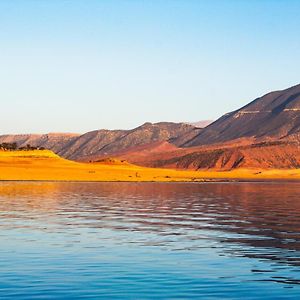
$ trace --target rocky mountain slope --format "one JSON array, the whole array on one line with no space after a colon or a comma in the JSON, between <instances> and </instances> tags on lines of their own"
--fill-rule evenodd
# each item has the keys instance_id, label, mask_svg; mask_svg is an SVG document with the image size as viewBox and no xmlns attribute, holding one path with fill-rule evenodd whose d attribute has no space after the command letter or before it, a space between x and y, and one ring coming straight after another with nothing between
<instances>
[{"instance_id":1,"label":"rocky mountain slope","mask_svg":"<svg viewBox=\"0 0 300 300\"><path fill-rule=\"evenodd\" d=\"M146 123L132 130L98 130L86 133L82 135L74 134L56 134L34 135L6 135L0 136L0 143L11 143L16 142L20 148L29 144L35 147L43 147L53 151L63 157L74 160L86 160L87 157L114 156L114 154L121 153L137 147L163 141L168 141L174 145L180 146L200 133L201 129L194 126L183 123L160 122L162 123Z\"/></svg>"},{"instance_id":2,"label":"rocky mountain slope","mask_svg":"<svg viewBox=\"0 0 300 300\"><path fill-rule=\"evenodd\" d=\"M193 126L181 123L176 123L162 122L157 124L146 123L132 130L100 130L87 133L70 142L59 154L66 158L78 160L83 160L87 157L95 156L94 157L100 156L113 155L131 149L135 149L136 147L162 141L169 141L175 145L180 145L185 143L191 137L193 137L199 133L201 129L196 128Z\"/></svg>"},{"instance_id":3,"label":"rocky mountain slope","mask_svg":"<svg viewBox=\"0 0 300 300\"><path fill-rule=\"evenodd\" d=\"M124 153L119 157L134 163L155 167L161 167L185 169L212 169L229 170L240 167L247 168L300 168L300 85L281 91L272 92L262 97L256 99L247 105L231 113L226 114L218 120L204 128L196 135L185 143L181 143L181 148L173 149L169 148L163 151L159 151L159 147L153 150L153 146L149 145L149 149L145 149L139 152Z\"/></svg>"},{"instance_id":4,"label":"rocky mountain slope","mask_svg":"<svg viewBox=\"0 0 300 300\"><path fill-rule=\"evenodd\" d=\"M247 105L233 112L226 114L216 121L205 128L200 133L185 144L185 147L214 144L217 143L231 142L238 139L246 139L252 142L266 141L271 140L285 140L300 141L300 84L284 90L272 92L256 99Z\"/></svg>"},{"instance_id":5,"label":"rocky mountain slope","mask_svg":"<svg viewBox=\"0 0 300 300\"><path fill-rule=\"evenodd\" d=\"M119 159L128 161L135 164L149 167L172 168L180 169L203 170L211 169L220 170L231 170L237 168L274 169L291 169L300 168L300 151L298 143L286 142L266 142L264 143L259 143L242 146L233 146L233 145L209 147L178 148L170 145L153 145L134 151L121 154L117 156Z\"/></svg>"},{"instance_id":6,"label":"rocky mountain slope","mask_svg":"<svg viewBox=\"0 0 300 300\"><path fill-rule=\"evenodd\" d=\"M273 92L256 99L247 105L233 112L226 114L216 121L204 128L199 128L189 124L164 122L152 124L146 123L132 130L96 130L82 135L66 134L0 136L0 143L11 143L16 142L20 147L29 144L36 147L43 147L54 151L58 154L68 159L86 161L95 161L113 157L143 166L160 167L197 170L204 169L230 170L236 168L278 168L285 169L300 168L300 84L285 90Z\"/></svg>"}]
</instances>

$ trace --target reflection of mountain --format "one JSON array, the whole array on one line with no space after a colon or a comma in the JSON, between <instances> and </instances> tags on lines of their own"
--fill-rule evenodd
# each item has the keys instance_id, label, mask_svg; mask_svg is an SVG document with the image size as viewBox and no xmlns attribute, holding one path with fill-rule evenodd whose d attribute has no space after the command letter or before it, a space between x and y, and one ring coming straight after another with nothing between
<instances>
[{"instance_id":1,"label":"reflection of mountain","mask_svg":"<svg viewBox=\"0 0 300 300\"><path fill-rule=\"evenodd\" d=\"M85 184L75 183L6 183L0 185L0 209L2 213L3 226L8 226L5 220L11 218L12 214L22 223L22 218L40 218L44 225L57 222L62 226L66 228L80 225L91 228L106 228L111 230L138 231L157 235L157 240L163 237L169 237L162 240L159 245L170 248L175 247L174 241L181 244L185 249L196 249L201 246L203 239L209 243L217 243L220 251L235 255L259 259L265 259L284 264L300 266L300 203L299 199L300 185L296 183L274 184L269 183L209 184L176 184L102 183Z\"/></svg>"},{"instance_id":2,"label":"reflection of mountain","mask_svg":"<svg viewBox=\"0 0 300 300\"><path fill-rule=\"evenodd\" d=\"M57 209L57 204L60 200L56 197L60 190L59 185L54 182L43 182L39 183L29 182L24 181L24 182L13 183L9 182L2 182L0 185L0 212L2 213L1 217L5 219L7 213L9 219L15 211L23 212L37 212L41 213Z\"/></svg>"}]
</instances>

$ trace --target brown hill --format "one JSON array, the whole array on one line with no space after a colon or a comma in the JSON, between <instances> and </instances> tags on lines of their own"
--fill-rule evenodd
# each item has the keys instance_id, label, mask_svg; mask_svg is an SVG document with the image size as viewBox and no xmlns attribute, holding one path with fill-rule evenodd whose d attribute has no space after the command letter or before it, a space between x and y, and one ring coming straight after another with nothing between
<instances>
[{"instance_id":1,"label":"brown hill","mask_svg":"<svg viewBox=\"0 0 300 300\"><path fill-rule=\"evenodd\" d=\"M299 168L300 123L300 84L285 90L273 92L256 99L249 104L236 111L225 115L210 125L201 130L199 134L195 136L185 143L178 143L177 146L184 146L184 148L170 149L167 151L144 151L140 153L135 152L122 154L121 157L128 160L133 163L156 167L168 167L184 169L215 169L228 170L241 167L248 168Z\"/></svg>"},{"instance_id":2,"label":"brown hill","mask_svg":"<svg viewBox=\"0 0 300 300\"><path fill-rule=\"evenodd\" d=\"M174 146L160 151L159 147L156 148L150 147L141 151L131 152L125 153L118 156L120 158L139 165L151 167L202 170L212 169L217 170L231 170L237 168L274 169L289 169L300 168L300 149L298 143L284 142L268 142L242 146L236 146L232 145L208 147L178 148Z\"/></svg>"},{"instance_id":3,"label":"brown hill","mask_svg":"<svg viewBox=\"0 0 300 300\"><path fill-rule=\"evenodd\" d=\"M160 122L162 123L146 123L132 130L115 130L111 131L107 130L101 130L87 133L72 141L64 150L59 152L59 154L66 158L78 160L84 160L88 157L105 156L112 155L133 149L139 146L147 145L155 142L168 141L175 145L182 144L199 133L201 129L196 128L190 125L181 123Z\"/></svg>"},{"instance_id":4,"label":"brown hill","mask_svg":"<svg viewBox=\"0 0 300 300\"><path fill-rule=\"evenodd\" d=\"M28 144L35 147L43 147L58 153L69 143L77 138L80 134L64 133L51 133L47 134L31 134L9 135L0 135L0 143L16 143L20 147L26 147Z\"/></svg>"},{"instance_id":5,"label":"brown hill","mask_svg":"<svg viewBox=\"0 0 300 300\"><path fill-rule=\"evenodd\" d=\"M183 145L187 147L227 142L231 142L238 139L247 139L254 142L260 141L277 140L289 140L300 141L300 85L295 86L281 91L272 92L254 100L254 101L238 110L227 114L205 128L196 136Z\"/></svg>"},{"instance_id":6,"label":"brown hill","mask_svg":"<svg viewBox=\"0 0 300 300\"><path fill-rule=\"evenodd\" d=\"M230 170L236 168L300 168L300 84L285 90L273 92L257 99L240 109L225 115L213 123L202 129L188 124L167 122L155 123L146 123L132 130L96 130L82 135L64 134L0 136L0 143L11 143L16 142L20 147L29 144L33 146L47 148L66 158L75 160L94 161L114 157L144 166L199 170L204 169Z\"/></svg>"},{"instance_id":7,"label":"brown hill","mask_svg":"<svg viewBox=\"0 0 300 300\"><path fill-rule=\"evenodd\" d=\"M175 145L180 145L185 143L200 133L201 129L188 124L180 123L162 122L160 123L146 123L132 130L98 130L86 133L82 135L70 134L56 134L34 135L6 135L0 136L0 143L11 143L16 142L19 147L29 145L37 147L43 147L47 149L52 150L59 155L69 159L78 160L86 160L90 158L98 158L125 152L138 147L164 141L168 141Z\"/></svg>"}]
</instances>

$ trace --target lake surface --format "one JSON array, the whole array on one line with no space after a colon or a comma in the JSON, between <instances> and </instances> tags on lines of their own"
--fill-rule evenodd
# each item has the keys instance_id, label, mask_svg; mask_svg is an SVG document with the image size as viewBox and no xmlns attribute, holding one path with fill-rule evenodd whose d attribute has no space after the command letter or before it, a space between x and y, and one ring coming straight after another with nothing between
<instances>
[{"instance_id":1,"label":"lake surface","mask_svg":"<svg viewBox=\"0 0 300 300\"><path fill-rule=\"evenodd\" d=\"M201 184L175 183L49 183L1 182L0 190L0 299L77 299L81 298L106 299L300 299L300 183L205 183Z\"/></svg>"}]
</instances>

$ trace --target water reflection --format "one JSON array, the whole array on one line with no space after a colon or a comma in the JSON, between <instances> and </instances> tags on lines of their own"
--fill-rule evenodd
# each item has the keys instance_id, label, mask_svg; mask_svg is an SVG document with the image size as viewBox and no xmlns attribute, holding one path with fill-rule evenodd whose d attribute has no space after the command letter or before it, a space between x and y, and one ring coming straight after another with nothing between
<instances>
[{"instance_id":1,"label":"water reflection","mask_svg":"<svg viewBox=\"0 0 300 300\"><path fill-rule=\"evenodd\" d=\"M124 248L138 250L139 256L147 255L148 259L150 249L158 249L164 253L180 256L184 254L184 262L190 262L194 269L197 264L197 256L207 253L207 260L201 261L201 267L205 266L209 268L223 257L221 265L225 268L234 268L234 262L242 258L247 259L242 266L251 273L254 278L249 275L239 278L238 274L234 277L238 281L258 281L268 283L282 283L295 288L300 284L300 201L299 197L300 185L296 183L216 183L194 184L146 183L7 183L0 184L0 239L16 239L23 244L29 241L36 243L36 236L42 232L49 239L53 238L51 246L76 248L82 250L114 247L114 251ZM228 278L225 271L218 273L219 281ZM21 231L27 233L23 236L13 236Z\"/></svg>"}]
</instances>

